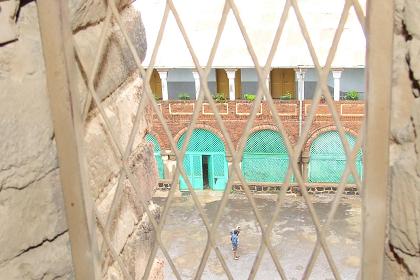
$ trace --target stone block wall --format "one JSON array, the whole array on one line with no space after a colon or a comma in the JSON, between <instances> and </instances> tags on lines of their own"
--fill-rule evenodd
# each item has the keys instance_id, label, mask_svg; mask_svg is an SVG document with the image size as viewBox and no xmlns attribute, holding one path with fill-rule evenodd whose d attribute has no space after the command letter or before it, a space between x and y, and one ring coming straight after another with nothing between
<instances>
[{"instance_id":1,"label":"stone block wall","mask_svg":"<svg viewBox=\"0 0 420 280\"><path fill-rule=\"evenodd\" d=\"M385 279L420 279L420 273L420 145L420 139L419 135L420 127L420 14L420 2L415 0L395 0L394 44L392 88L392 103L390 144L390 184L388 188L388 206L389 204L385 268Z\"/></svg>"},{"instance_id":2,"label":"stone block wall","mask_svg":"<svg viewBox=\"0 0 420 280\"><path fill-rule=\"evenodd\" d=\"M16 10L10 20L16 32L15 37L0 44L0 236L0 278L9 280L20 279L74 279L68 232L60 181L54 133L46 86L45 69L35 1L10 1ZM133 108L138 102L142 89L142 81L133 73L136 68L121 35L115 27L111 29L101 61L102 68L96 80L98 93L102 98L122 141L126 141L133 119ZM87 152L91 178L92 194L102 214L106 212L107 198L115 180L115 166L110 163L107 169L96 160L112 157L107 149L111 143L104 135L102 124L92 105L86 129L86 139L88 144L103 143L90 148ZM72 27L82 60L88 70L92 66L105 14L105 2L97 0L70 0ZM142 209L135 208L130 192L126 192L118 214L129 226L120 227L114 224L114 233L119 233L113 240L132 271L140 273L144 269L145 263L132 261L145 256L135 256L132 247L143 246L147 250L147 244L141 244L140 240L150 243L151 230ZM149 198L155 182L151 178L157 174L150 161L154 160L152 146L137 139L130 162L136 176L146 178L143 196ZM144 30L139 13L129 5L130 0L121 0L119 4L123 21L129 32L141 58L145 56L146 46ZM81 96L82 106L86 100L87 93L84 83L79 79L79 91L86 94ZM142 138L148 122L143 118L138 139ZM116 268L110 261L107 276L120 277L112 272ZM160 209L151 204L150 209L158 218ZM4 34L0 32L0 40Z\"/></svg>"},{"instance_id":3,"label":"stone block wall","mask_svg":"<svg viewBox=\"0 0 420 280\"><path fill-rule=\"evenodd\" d=\"M45 71L35 1L20 7L17 29L18 36L16 40L0 46L0 159L0 279L72 279L72 263L60 182L54 135L46 90Z\"/></svg>"},{"instance_id":4,"label":"stone block wall","mask_svg":"<svg viewBox=\"0 0 420 280\"><path fill-rule=\"evenodd\" d=\"M131 155L129 159L130 170L134 175L140 187L137 194L130 181L123 175L121 186L122 190L121 201L117 206L110 232L110 237L115 248L120 254L124 262L134 279L140 279L146 266L151 247L154 241L153 229L143 208L136 201L137 195L147 202L151 200L153 191L157 188L157 171L152 144L145 142L144 136L152 115L147 112L140 112L141 115L139 129L135 136ZM90 112L86 126L85 146L88 164L88 177L92 196L99 211L102 221L107 221L108 216L117 187L120 174L120 168L119 161L115 154L114 143L98 110L94 109ZM106 99L102 103L117 136L116 140L125 149L130 135L142 91L142 81L139 77L138 73L134 73L127 81ZM110 254L106 254L105 262L108 267L105 271L104 279L124 279L117 264ZM159 207L151 203L149 208L157 220L160 214ZM99 230L97 236L100 244L104 241Z\"/></svg>"},{"instance_id":5,"label":"stone block wall","mask_svg":"<svg viewBox=\"0 0 420 280\"><path fill-rule=\"evenodd\" d=\"M69 243L62 199L53 129L46 90L45 72L38 26L38 18L35 2L23 1L13 19L16 23L15 38L0 46L0 193L0 276L5 279L73 279ZM420 55L420 3L415 0L395 0L395 34L391 142L391 183L389 187L389 219L385 269L385 279L418 279L420 275L420 222L420 160L418 132L420 128ZM98 38L105 11L102 0L72 0L72 26L87 63L91 63L94 38ZM108 55L107 59L114 59L123 65L107 68L115 74L105 73L113 79L104 79L99 87L104 99L121 85L134 69L123 44L116 44L114 55ZM179 135L190 120L190 115L173 116L167 113L166 104L162 104L162 109L174 135ZM357 132L359 126L361 108L352 105L341 112L358 113L343 120L344 126ZM286 111L293 113L286 118L291 122L286 127L292 136L297 133L292 131L298 121L291 106L287 105ZM318 129L331 126L331 119L327 116L318 116L316 120ZM243 127L246 121L246 115L237 116L230 126L230 130L238 126ZM203 115L200 124L216 127L211 115ZM267 125L273 121L262 113L257 119L259 125ZM139 18L132 26L135 34L142 34ZM139 49L145 50L145 41L138 36ZM236 112L237 106L228 102L228 112ZM246 113L247 105L239 105L239 112ZM236 144L240 134L232 134ZM92 190L101 199L100 190ZM147 148L138 156L149 154ZM121 9L129 3L121 1ZM133 221L140 221L137 213ZM163 148L169 149L168 144L162 144ZM155 126L152 130L159 132L159 128ZM167 140L158 138L161 144ZM135 268L141 270L144 263ZM103 188L111 187L104 183ZM125 59L120 59L123 52Z\"/></svg>"}]
</instances>

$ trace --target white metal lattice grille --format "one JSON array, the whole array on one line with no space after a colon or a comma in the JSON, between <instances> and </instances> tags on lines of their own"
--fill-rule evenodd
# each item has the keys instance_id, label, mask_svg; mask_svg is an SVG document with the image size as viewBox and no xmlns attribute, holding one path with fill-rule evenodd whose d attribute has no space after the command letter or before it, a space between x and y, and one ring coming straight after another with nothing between
<instances>
[{"instance_id":1,"label":"white metal lattice grille","mask_svg":"<svg viewBox=\"0 0 420 280\"><path fill-rule=\"evenodd\" d=\"M118 10L114 1L108 0L106 14L94 64L87 67L80 62L85 71L91 69L87 77L89 93L105 123L105 127L112 139L120 167L120 176L109 215L104 221L98 214L98 210L93 206L92 213L87 213L88 217L95 215L99 230L104 239L99 257L103 257L107 249L118 264L126 279L133 279L121 258L114 248L109 235L111 224L120 201L124 178L128 178L135 195L135 202L146 211L156 235L156 240L145 271L143 278L148 279L153 261L159 247L177 279L181 279L180 273L162 242L161 234L175 191L178 187L178 179L181 175L185 182L205 227L208 235L206 247L195 275L200 280L211 251L214 251L228 278L234 278L215 241L215 232L218 226L233 183L233 173L239 179L261 230L261 242L249 276L250 280L255 278L265 250L268 250L278 272L282 279L288 279L278 257L271 243L270 236L275 221L279 214L287 189L292 177L297 182L307 205L317 234L317 241L305 270L303 278L308 279L320 251L324 252L330 268L336 279L341 279L340 271L326 241L325 235L337 209L338 203L348 177L352 175L359 190L362 184L355 165L355 160L361 146L365 128L362 128L352 150L349 144L327 85L327 79L350 9L354 9L366 35L365 18L358 0L346 0L325 65L320 64L297 0L286 0L282 14L267 61L262 64L257 58L236 4L234 0L226 0L210 55L206 65L200 65L178 12L172 0L167 1L155 47L152 51L151 62L146 71L143 67L141 61L122 21ZM278 45L280 41L288 14L292 9L295 14L319 78L311 108L300 137L294 147L290 142L288 136L268 90L265 80ZM233 13L256 69L258 77L258 92L246 126L239 145L236 149L220 115L207 85L208 77L229 12ZM181 32L200 78L200 91L190 125L186 133L182 147L178 147L152 93L149 83L168 17L171 12ZM141 98L133 128L126 146L121 144L108 115L104 109L95 86L95 81L100 65L100 58L104 51L106 38L114 24L119 28L145 83L144 94L145 98ZM278 194L276 206L269 223L265 225L241 170L240 165L246 142L264 97L273 117L274 124L279 130L289 157L289 163L285 179L284 186ZM347 160L335 198L326 221L322 224L313 206L298 165L298 160L306 140L320 100L323 95L337 129ZM229 168L229 178L215 218L212 222L207 217L182 164L188 143L196 126L202 105L206 98L226 142L227 152L232 155L232 164ZM172 188L169 193L160 221L156 221L149 209L147 203L141 195L142 182L134 177L128 165L128 160L132 150L135 135L139 128L140 114L149 103L162 125L178 163L172 179ZM78 55L78 46L74 45L76 55ZM96 238L92 235L92 241L96 243Z\"/></svg>"},{"instance_id":2,"label":"white metal lattice grille","mask_svg":"<svg viewBox=\"0 0 420 280\"><path fill-rule=\"evenodd\" d=\"M326 80L349 10L352 5L351 1L346 1L338 28L325 66L321 68L297 1L286 1L285 6L278 30L267 62L261 67L245 29L237 7L234 1L226 1L225 7L210 57L205 69L199 64L194 50L191 45L181 19L172 1L168 1L155 49L153 51L152 64L157 54L169 11L173 14L184 38L200 76L201 90L191 124L185 136L185 143L190 139L197 120L198 114L204 99L207 99L226 140L229 152L233 155L232 167L228 174L236 173L244 187L245 192L251 203L252 209L261 228L262 236L262 242L249 277L255 277L265 249L268 249L278 271L282 278L287 279L276 253L273 249L270 240L271 222L267 228L263 226L261 218L247 184L242 175L239 165L244 145L242 144L237 152L220 116L207 86L207 78L213 57L216 51L225 22L227 13L232 11L239 26L256 68L259 80L259 86L254 108L250 116L243 139L247 139L263 96L265 97L274 117L274 123L280 128L280 132L285 140L285 145L290 156L289 173L285 183L286 187L291 175L293 174L299 184L310 211L318 236L318 241L305 273L309 277L320 248L324 251L331 269L336 278L340 280L340 274L325 239L324 228L321 224L307 192L297 164L297 158L302 148L303 140L307 137L312 120L321 96L325 97L335 122L349 162L344 173L343 180L352 171L354 178L359 178L352 158L351 151L328 88ZM283 29L284 22L291 7L295 12L303 35L306 41L319 77L319 81L313 102L312 108L299 142L294 147L287 141L288 137L264 82ZM102 36L98 49L96 62L89 80L90 93L104 120L107 128L112 137L117 148L117 154L122 157L122 170L128 177L137 194L135 199L143 206L152 222L157 235L156 242L149 260L145 275L146 280L158 247L162 250L176 277L180 279L180 274L159 238L163 226L155 221L146 204L139 195L140 184L127 169L127 156L130 152L135 133L132 134L126 148L121 146L106 113L103 109L94 86L94 82L99 64L99 59L104 47L104 39L109 31L112 19L116 21L130 49L143 78L146 82L145 95L164 127L178 162L182 162L186 149L185 145L179 151L176 145L163 116L159 110L147 81L149 81L153 67L149 66L147 72L143 69L142 65L128 34L121 22L119 13L113 1L108 1L109 5ZM232 279L233 277L214 240L214 231L223 210L232 182L228 181L226 190L221 202L220 209L212 225L206 216L182 165L178 164L172 184L173 188L167 197L170 202L178 183L177 178L179 172L186 183L194 201L196 207L208 231L208 242L199 267L196 274L196 278L200 278L203 271L211 249L214 249L219 260L228 277ZM98 220L99 224L104 229L101 234L107 235L108 225L112 219L113 211L111 211L107 222ZM280 198L272 222L277 217L286 188L278 194ZM124 265L117 254L113 254L114 259L118 261L126 277L130 277ZM163 211L161 224L165 221L165 216L170 205L168 204ZM138 121L134 125L133 132L138 128ZM361 186L360 179L356 179L358 188ZM146 99L144 98L139 107L144 106ZM330 214L332 218L335 211L334 206ZM356 146L360 148L361 136ZM113 244L106 244L111 249Z\"/></svg>"}]
</instances>

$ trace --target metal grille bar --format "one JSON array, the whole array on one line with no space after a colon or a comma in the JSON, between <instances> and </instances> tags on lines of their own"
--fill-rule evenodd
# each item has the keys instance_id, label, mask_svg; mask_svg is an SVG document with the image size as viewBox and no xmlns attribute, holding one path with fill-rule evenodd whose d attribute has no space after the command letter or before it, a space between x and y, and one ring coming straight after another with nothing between
<instances>
[{"instance_id":1,"label":"metal grille bar","mask_svg":"<svg viewBox=\"0 0 420 280\"><path fill-rule=\"evenodd\" d=\"M367 150L365 160L366 169L364 198L365 219L374 217L377 222L371 225L365 222L362 278L380 279L382 265L377 261L378 253L383 253L383 235L373 237L374 226L383 229L385 220L384 201L384 188L387 182L387 140L378 147L376 139L387 139L388 119L381 123L380 128L372 129L373 121L389 116L390 63L392 40L390 33L386 33L386 49L382 45L381 36L392 29L392 17L382 17L392 10L392 1L371 0L368 6L369 14L366 28L363 12L358 0L346 0L325 64L320 64L297 0L286 0L280 20L268 58L263 65L259 62L234 0L226 0L208 60L204 68L200 64L173 1L167 0L155 47L152 52L150 64L145 70L121 20L120 14L113 0L107 0L107 10L93 66L80 61L82 70L87 73L89 94L84 110L73 105L71 113L69 105L75 101L73 74L74 69L73 46L76 56L80 59L79 51L72 39L67 15L68 7L64 1L39 0L39 8L50 93L63 92L63 95L51 95L63 183L76 275L77 279L96 279L100 274L99 260L103 260L107 250L118 264L125 278L132 278L121 258L115 250L109 236L111 225L122 197L123 183L126 177L134 191L136 204L144 209L152 224L156 239L142 279L148 279L158 248L163 253L177 279L181 279L181 275L160 239L164 224L181 176L191 194L192 200L207 231L207 243L194 278L200 280L210 254L213 249L229 280L234 278L215 241L215 235L236 176L240 182L261 230L262 239L248 279L255 279L264 253L267 248L281 279L288 278L273 247L270 238L274 223L279 214L292 178L298 184L309 210L317 235L317 240L302 279L309 279L314 265L322 248L335 279L342 279L325 238L348 179L353 177L360 192L362 184L356 165L357 156L364 140L364 135L368 135ZM294 11L319 79L311 106L297 143L292 146L265 82L284 29L290 10ZM258 91L247 123L237 149L235 147L208 88L208 76L230 11L238 25L256 69L258 78ZM368 50L384 50L375 54L368 52L368 69L372 74L368 75L369 95L368 122L355 141L354 147L350 145L327 85L327 80L349 12L353 7L364 32L371 34ZM170 12L174 17L200 78L200 92L196 102L190 124L180 143L176 143L154 97L149 83ZM96 91L94 82L97 76L106 40L114 23L119 28L144 81L144 93L141 97L128 143L125 147L120 143ZM275 211L267 227L263 222L240 166L244 151L263 98L272 114L274 123L288 157L288 165L283 187L278 194ZM333 118L346 159L345 168L326 222L322 226L306 188L306 179L301 173L298 162L315 116L322 95L326 101ZM226 153L232 154L232 163L228 171L228 181L212 224L200 203L183 162L192 158L185 158L189 143L192 138L204 99L208 103L226 142ZM128 159L132 151L135 137L139 129L140 117L146 105L150 105L162 125L178 163L171 179L172 183L159 223L153 216L139 191L143 186L132 174L128 165ZM95 104L104 122L106 131L111 140L115 159L120 166L118 183L106 221L101 219L95 206L90 204L90 198L84 196L87 186L83 180L84 165L79 133L91 103ZM104 239L100 251L97 247L93 216ZM65 139L67 127L73 127L71 138ZM378 158L382 162L378 172L368 173L377 168ZM388 93L383 100L378 96L379 91ZM66 115L56 109L66 105ZM54 77L53 71L63 72L62 76ZM369 241L376 240L371 247L366 244L367 237ZM54 9L56 17L49 14L47 9ZM390 62L384 67L380 65L384 60ZM52 47L48 45L49 40L57 44ZM75 164L65 168L69 160ZM81 256L85 248L88 254ZM382 77L388 77L388 81L383 81ZM70 113L78 117L71 118ZM79 236L73 234L76 229ZM68 178L69 173L73 179Z\"/></svg>"},{"instance_id":2,"label":"metal grille bar","mask_svg":"<svg viewBox=\"0 0 420 280\"><path fill-rule=\"evenodd\" d=\"M71 44L72 38L67 3L66 1L40 0L37 4L43 51L46 68L47 85L56 141L60 171L60 178L62 186L71 246L74 274L77 279L100 279L98 251L97 245L95 219L92 207L91 197L86 192L86 169L82 141L82 121L80 117L79 98L80 96L76 89L76 66L73 49Z\"/></svg>"},{"instance_id":3,"label":"metal grille bar","mask_svg":"<svg viewBox=\"0 0 420 280\"><path fill-rule=\"evenodd\" d=\"M362 243L363 249L362 262L362 279L383 279L383 268L385 241L387 191L389 179L389 142L390 120L391 92L393 45L393 17L394 5L393 1L387 1L369 0L367 8L367 81L368 97L367 108L368 116L365 133L367 137L365 143L365 171L363 195L363 234Z\"/></svg>"}]
</instances>

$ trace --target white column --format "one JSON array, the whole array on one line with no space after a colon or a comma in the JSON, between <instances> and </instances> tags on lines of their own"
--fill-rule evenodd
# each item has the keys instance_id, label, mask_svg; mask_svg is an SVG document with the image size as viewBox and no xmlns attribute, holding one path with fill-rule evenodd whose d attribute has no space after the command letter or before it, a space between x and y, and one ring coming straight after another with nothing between
<instances>
[{"instance_id":1,"label":"white column","mask_svg":"<svg viewBox=\"0 0 420 280\"><path fill-rule=\"evenodd\" d=\"M168 100L168 92L167 79L168 71L166 70L158 70L159 76L161 80L162 94L162 100L164 101Z\"/></svg>"},{"instance_id":2,"label":"white column","mask_svg":"<svg viewBox=\"0 0 420 280\"><path fill-rule=\"evenodd\" d=\"M339 101L340 99L340 81L341 75L343 70L333 70L332 72L334 80L334 99L335 101Z\"/></svg>"},{"instance_id":3,"label":"white column","mask_svg":"<svg viewBox=\"0 0 420 280\"><path fill-rule=\"evenodd\" d=\"M167 156L163 157L162 158L165 168L165 171L168 171L164 174L165 176L165 178L172 178L173 175L176 169L176 166L177 162L175 157L176 156L172 154L171 150L166 150L166 152Z\"/></svg>"},{"instance_id":4,"label":"white column","mask_svg":"<svg viewBox=\"0 0 420 280\"><path fill-rule=\"evenodd\" d=\"M297 68L299 69L295 69L296 78L298 89L298 100L302 101L303 99L304 101L304 84L305 74L306 70L301 68Z\"/></svg>"},{"instance_id":5,"label":"white column","mask_svg":"<svg viewBox=\"0 0 420 280\"><path fill-rule=\"evenodd\" d=\"M300 68L296 68L298 69L295 69L296 78L298 85L298 90L299 110L299 137L302 133L303 117L303 102L305 97L304 96L304 82L306 69Z\"/></svg>"},{"instance_id":6,"label":"white column","mask_svg":"<svg viewBox=\"0 0 420 280\"><path fill-rule=\"evenodd\" d=\"M197 101L200 91L200 79L198 71L192 71L193 77L194 77L195 87L195 91L196 99Z\"/></svg>"},{"instance_id":7,"label":"white column","mask_svg":"<svg viewBox=\"0 0 420 280\"><path fill-rule=\"evenodd\" d=\"M164 173L163 179L167 178L171 178L171 177L167 175L171 175L172 177L172 170L174 169L172 165L170 163L169 157L170 151L165 152L164 150L162 153L161 151L161 156L163 165Z\"/></svg>"},{"instance_id":8,"label":"white column","mask_svg":"<svg viewBox=\"0 0 420 280\"><path fill-rule=\"evenodd\" d=\"M225 69L229 82L229 100L235 100L235 95L236 97L235 90L235 75L236 69Z\"/></svg>"},{"instance_id":9,"label":"white column","mask_svg":"<svg viewBox=\"0 0 420 280\"><path fill-rule=\"evenodd\" d=\"M270 85L270 75L271 71L269 71L267 75L266 80L265 80L268 92L268 94L271 94ZM263 100L266 100L265 94L263 97Z\"/></svg>"}]
</instances>

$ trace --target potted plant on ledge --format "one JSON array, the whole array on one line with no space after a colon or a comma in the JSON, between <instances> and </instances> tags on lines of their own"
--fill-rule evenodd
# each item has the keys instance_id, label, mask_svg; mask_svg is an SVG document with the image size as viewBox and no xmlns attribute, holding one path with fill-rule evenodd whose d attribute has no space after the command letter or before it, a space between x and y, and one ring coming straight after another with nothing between
<instances>
[{"instance_id":1,"label":"potted plant on ledge","mask_svg":"<svg viewBox=\"0 0 420 280\"><path fill-rule=\"evenodd\" d=\"M162 101L162 97L157 95L156 93L153 93L155 101Z\"/></svg>"},{"instance_id":2,"label":"potted plant on ledge","mask_svg":"<svg viewBox=\"0 0 420 280\"><path fill-rule=\"evenodd\" d=\"M218 103L226 103L227 99L224 95L223 93L216 93L213 97L214 100Z\"/></svg>"},{"instance_id":3,"label":"potted plant on ledge","mask_svg":"<svg viewBox=\"0 0 420 280\"><path fill-rule=\"evenodd\" d=\"M344 99L347 100L359 100L359 93L357 91L353 90L350 91L345 94L345 95Z\"/></svg>"},{"instance_id":4,"label":"potted plant on ledge","mask_svg":"<svg viewBox=\"0 0 420 280\"><path fill-rule=\"evenodd\" d=\"M256 96L255 94L249 93L245 93L243 96L244 100L251 101L251 102L255 100Z\"/></svg>"},{"instance_id":5,"label":"potted plant on ledge","mask_svg":"<svg viewBox=\"0 0 420 280\"><path fill-rule=\"evenodd\" d=\"M291 92L287 92L283 95L279 97L281 98L278 99L283 100L291 100L293 95L292 94Z\"/></svg>"},{"instance_id":6,"label":"potted plant on ledge","mask_svg":"<svg viewBox=\"0 0 420 280\"><path fill-rule=\"evenodd\" d=\"M181 93L179 94L178 95L178 99L181 100L189 100L191 99L189 95L190 94L185 93Z\"/></svg>"}]
</instances>

